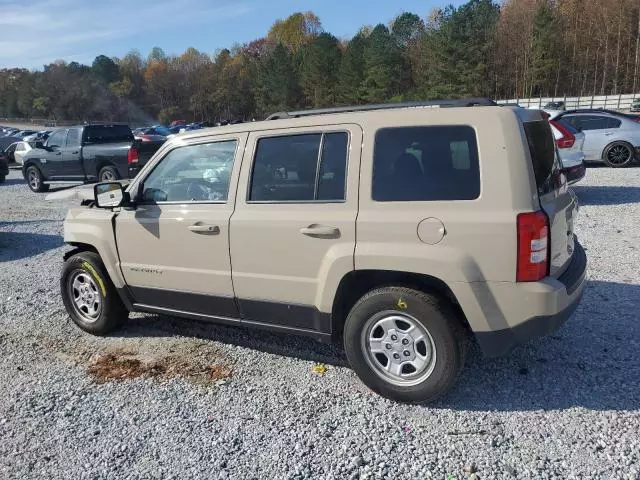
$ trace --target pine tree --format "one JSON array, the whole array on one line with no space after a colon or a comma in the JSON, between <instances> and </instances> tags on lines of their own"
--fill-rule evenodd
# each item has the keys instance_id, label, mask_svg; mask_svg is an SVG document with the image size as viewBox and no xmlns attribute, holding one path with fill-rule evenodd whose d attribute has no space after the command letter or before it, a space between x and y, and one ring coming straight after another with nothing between
<instances>
[{"instance_id":1,"label":"pine tree","mask_svg":"<svg viewBox=\"0 0 640 480\"><path fill-rule=\"evenodd\" d=\"M358 34L350 41L342 58L338 75L337 96L338 103L344 105L356 105L362 103L363 99L361 93L361 89L364 79L365 64L364 53L367 40L364 35Z\"/></svg>"},{"instance_id":2,"label":"pine tree","mask_svg":"<svg viewBox=\"0 0 640 480\"><path fill-rule=\"evenodd\" d=\"M323 33L302 49L302 59L300 69L300 83L309 104L315 107L324 107L334 105L336 101L336 95L337 79L341 61L341 54L337 38L327 33Z\"/></svg>"},{"instance_id":3,"label":"pine tree","mask_svg":"<svg viewBox=\"0 0 640 480\"><path fill-rule=\"evenodd\" d=\"M387 101L399 93L402 59L399 49L386 26L380 24L374 28L369 37L365 49L365 73L362 87L364 100L371 103Z\"/></svg>"}]
</instances>

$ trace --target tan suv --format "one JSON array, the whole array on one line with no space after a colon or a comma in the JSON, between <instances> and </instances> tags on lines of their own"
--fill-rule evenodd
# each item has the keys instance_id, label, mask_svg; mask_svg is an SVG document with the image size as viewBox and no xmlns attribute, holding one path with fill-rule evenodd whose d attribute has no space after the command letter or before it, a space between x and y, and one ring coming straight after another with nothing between
<instances>
[{"instance_id":1,"label":"tan suv","mask_svg":"<svg viewBox=\"0 0 640 480\"><path fill-rule=\"evenodd\" d=\"M70 210L65 221L65 242L78 248L68 253L60 284L64 303L73 321L82 329L98 335L112 331L126 319L128 311L149 312L306 335L322 341L342 340L350 364L365 384L382 395L404 402L431 401L451 387L464 362L468 336L473 335L487 356L507 354L515 345L554 331L575 310L585 286L586 255L573 234L578 202L560 171L550 127L538 111L496 106L480 101L455 101L344 108L276 114L266 121L188 132L166 143L126 189L118 183L96 184L92 203Z\"/></svg>"}]
</instances>

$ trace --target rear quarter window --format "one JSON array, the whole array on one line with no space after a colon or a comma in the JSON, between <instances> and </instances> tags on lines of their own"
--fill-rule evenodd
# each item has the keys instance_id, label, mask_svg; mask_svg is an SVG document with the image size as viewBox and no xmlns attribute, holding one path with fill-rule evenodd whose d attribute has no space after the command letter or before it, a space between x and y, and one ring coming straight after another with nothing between
<instances>
[{"instance_id":1,"label":"rear quarter window","mask_svg":"<svg viewBox=\"0 0 640 480\"><path fill-rule=\"evenodd\" d=\"M542 120L524 123L524 128L527 140L534 172L538 192L541 196L560 187L559 182L561 181L559 161L557 155L553 134L547 121Z\"/></svg>"},{"instance_id":2,"label":"rear quarter window","mask_svg":"<svg viewBox=\"0 0 640 480\"><path fill-rule=\"evenodd\" d=\"M373 200L382 202L411 201L473 200L480 196L480 181L479 160L476 135L472 126L429 126L386 128L378 131L375 138L372 191Z\"/></svg>"}]
</instances>

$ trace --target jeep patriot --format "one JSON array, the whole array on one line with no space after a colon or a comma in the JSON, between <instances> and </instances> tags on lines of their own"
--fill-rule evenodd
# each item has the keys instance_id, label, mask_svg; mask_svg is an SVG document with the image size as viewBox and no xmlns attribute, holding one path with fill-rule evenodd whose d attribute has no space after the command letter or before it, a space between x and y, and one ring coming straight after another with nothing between
<instances>
[{"instance_id":1,"label":"jeep patriot","mask_svg":"<svg viewBox=\"0 0 640 480\"><path fill-rule=\"evenodd\" d=\"M61 280L62 297L71 319L83 330L101 336L119 327L132 310L307 335L321 341L341 341L351 366L366 385L387 398L405 402L429 402L450 389L463 365L468 338L474 337L486 356L506 355L517 345L556 330L576 309L585 285L587 258L574 233L578 202L561 171L550 126L539 111L499 106L484 100L459 100L326 109L273 114L265 121L205 129L182 134L164 144L126 188L115 182L96 184L91 201L69 211L64 224L64 240L76 248L66 254Z\"/></svg>"}]
</instances>

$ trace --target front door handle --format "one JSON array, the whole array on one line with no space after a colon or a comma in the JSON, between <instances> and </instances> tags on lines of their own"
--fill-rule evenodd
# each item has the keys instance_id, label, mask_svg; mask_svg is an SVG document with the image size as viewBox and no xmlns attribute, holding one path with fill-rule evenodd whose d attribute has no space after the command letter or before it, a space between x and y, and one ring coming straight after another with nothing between
<instances>
[{"instance_id":1,"label":"front door handle","mask_svg":"<svg viewBox=\"0 0 640 480\"><path fill-rule=\"evenodd\" d=\"M317 224L313 224L306 227L300 229L300 233L307 236L315 238L340 238L340 230L335 227L325 226Z\"/></svg>"},{"instance_id":2,"label":"front door handle","mask_svg":"<svg viewBox=\"0 0 640 480\"><path fill-rule=\"evenodd\" d=\"M70 152L73 154L74 154L74 155L79 153L79 151L72 151L74 152Z\"/></svg>"},{"instance_id":3,"label":"front door handle","mask_svg":"<svg viewBox=\"0 0 640 480\"><path fill-rule=\"evenodd\" d=\"M63 153L61 152L55 152L56 157L57 156L59 156Z\"/></svg>"},{"instance_id":4,"label":"front door handle","mask_svg":"<svg viewBox=\"0 0 640 480\"><path fill-rule=\"evenodd\" d=\"M220 229L218 225L205 224L198 222L194 224L187 227L192 232L200 234L209 235L217 235L220 233Z\"/></svg>"}]
</instances>

